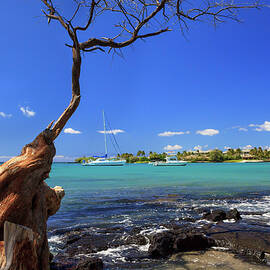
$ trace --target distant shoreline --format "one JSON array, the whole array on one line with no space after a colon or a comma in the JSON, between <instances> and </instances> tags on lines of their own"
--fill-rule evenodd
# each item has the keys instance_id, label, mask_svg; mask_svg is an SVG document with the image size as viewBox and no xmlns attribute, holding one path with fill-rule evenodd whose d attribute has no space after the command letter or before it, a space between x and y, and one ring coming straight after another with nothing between
<instances>
[{"instance_id":1,"label":"distant shoreline","mask_svg":"<svg viewBox=\"0 0 270 270\"><path fill-rule=\"evenodd\" d=\"M208 161L192 161L188 163L265 163L270 162L269 160L246 160L242 159L244 160L227 160L218 162Z\"/></svg>"},{"instance_id":2,"label":"distant shoreline","mask_svg":"<svg viewBox=\"0 0 270 270\"><path fill-rule=\"evenodd\" d=\"M264 161L266 160L228 160L224 161L216 161L218 162L210 161L186 161L188 163L214 163L212 164L219 163L269 163L270 161L270 160ZM141 162L143 161L137 161L139 162L129 163L126 164L148 164L153 162L151 161L147 161ZM81 164L80 162L53 162L56 163L70 163ZM182 160L184 161L186 160Z\"/></svg>"},{"instance_id":3,"label":"distant shoreline","mask_svg":"<svg viewBox=\"0 0 270 270\"><path fill-rule=\"evenodd\" d=\"M268 159L267 161L261 160L227 160L225 161L218 162L208 161L186 161L189 163L214 163L212 164L219 163L268 163L270 162ZM53 162L53 164L81 164L81 163L73 161L74 162L70 161L71 162ZM136 162L134 163L129 163L132 164L148 164L151 162ZM0 162L0 166L1 165L5 162Z\"/></svg>"}]
</instances>

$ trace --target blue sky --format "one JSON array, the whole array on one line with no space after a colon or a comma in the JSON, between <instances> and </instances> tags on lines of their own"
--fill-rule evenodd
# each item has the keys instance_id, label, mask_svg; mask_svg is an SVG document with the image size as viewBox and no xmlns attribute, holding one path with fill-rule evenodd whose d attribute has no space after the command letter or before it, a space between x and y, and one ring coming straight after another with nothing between
<instances>
[{"instance_id":1,"label":"blue sky","mask_svg":"<svg viewBox=\"0 0 270 270\"><path fill-rule=\"evenodd\" d=\"M138 150L163 152L164 148L186 150L197 148L209 149L214 148L254 146L268 146L270 135L269 110L270 90L270 51L270 9L259 10L249 10L241 13L242 23L228 22L219 26L215 29L207 23L191 24L185 39L175 24L174 31L149 39L145 42L137 41L133 46L123 49L124 58L100 53L83 55L81 82L81 105L65 127L81 132L77 134L62 133L56 141L57 155L64 157L57 160L69 160L81 155L102 154L104 148L102 129L102 110L104 109L113 128L125 131L115 135L123 152L134 152ZM57 119L70 101L71 70L71 50L63 45L68 42L67 33L56 23L47 24L40 11L42 7L41 1L28 1L16 0L11 2L6 1L2 3L2 10L6 10L0 18L2 28L0 48L1 54L0 76L1 82L0 117L0 159L19 154L23 146L28 143L53 120ZM97 24L97 33L102 27Z\"/></svg>"}]
</instances>

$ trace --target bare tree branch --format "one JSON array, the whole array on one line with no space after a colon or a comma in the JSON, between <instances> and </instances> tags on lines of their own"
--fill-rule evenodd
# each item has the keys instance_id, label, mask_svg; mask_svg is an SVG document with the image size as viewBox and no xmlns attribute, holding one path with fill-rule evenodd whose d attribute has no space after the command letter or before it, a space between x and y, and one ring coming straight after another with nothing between
<instances>
[{"instance_id":1,"label":"bare tree branch","mask_svg":"<svg viewBox=\"0 0 270 270\"><path fill-rule=\"evenodd\" d=\"M138 35L139 32L144 25L155 16L157 15L159 11L163 8L167 0L162 0L161 2L156 8L153 12L137 25L133 33L131 38L123 42L115 42L114 40L110 39L106 40L106 41L99 39L92 38L85 42L81 43L80 44L80 48L83 49L90 48L94 46L108 47L115 48L122 48L127 46L131 44L139 38L143 38L158 35L165 32L169 31L169 29L168 28L164 29L154 32L142 35Z\"/></svg>"},{"instance_id":2,"label":"bare tree branch","mask_svg":"<svg viewBox=\"0 0 270 270\"><path fill-rule=\"evenodd\" d=\"M236 5L223 3L217 3L217 2L212 5L209 4L205 9L201 9L197 8L189 9L186 13L182 10L180 10L180 4L181 0L177 0L177 15L185 17L187 19L194 21L200 17L204 16L208 16L213 18L215 20L220 20L221 17L239 21L237 20L237 14L233 13L233 10L258 8L261 6L256 2L251 5ZM231 15L227 14L226 12L230 13ZM190 14L195 13L194 16Z\"/></svg>"},{"instance_id":3,"label":"bare tree branch","mask_svg":"<svg viewBox=\"0 0 270 270\"><path fill-rule=\"evenodd\" d=\"M72 21L76 16L81 6L81 3L78 3L77 7L70 20L68 21L72 22Z\"/></svg>"},{"instance_id":4,"label":"bare tree branch","mask_svg":"<svg viewBox=\"0 0 270 270\"><path fill-rule=\"evenodd\" d=\"M121 10L122 14L124 14L124 15L129 23L129 24L133 29L135 32L135 28L128 17L127 12L123 6L122 5L120 1L118 0L114 0L116 1L118 5Z\"/></svg>"},{"instance_id":5,"label":"bare tree branch","mask_svg":"<svg viewBox=\"0 0 270 270\"><path fill-rule=\"evenodd\" d=\"M92 0L89 14L89 18L87 23L85 27L81 27L79 26L75 27L75 32L79 30L82 31L83 31L87 30L92 21L94 12L95 6L96 5L95 0Z\"/></svg>"},{"instance_id":6,"label":"bare tree branch","mask_svg":"<svg viewBox=\"0 0 270 270\"><path fill-rule=\"evenodd\" d=\"M101 50L99 51L105 52L105 50L99 47L95 47L91 49L83 49L84 52L91 52L97 50Z\"/></svg>"},{"instance_id":7,"label":"bare tree branch","mask_svg":"<svg viewBox=\"0 0 270 270\"><path fill-rule=\"evenodd\" d=\"M75 38L76 39L73 33L70 28L70 26L69 24L65 22L64 18L57 12L52 3L53 2L49 0L50 3L49 4L47 0L41 0L46 6L48 8L49 14L44 11L43 12L48 18L58 20L61 24L67 31L71 39L75 42ZM50 22L48 19L48 23Z\"/></svg>"},{"instance_id":8,"label":"bare tree branch","mask_svg":"<svg viewBox=\"0 0 270 270\"><path fill-rule=\"evenodd\" d=\"M73 42L72 52L73 56L72 77L72 97L69 105L55 123L52 128L52 140L55 140L62 130L69 119L77 108L80 102L80 86L79 82L81 65L81 58L79 45L77 36L75 31L73 32L69 24L66 23L61 15L57 12L53 6L52 2L51 0L49 4L47 0L41 0L48 8L52 14L47 14L48 17L53 16L58 17L53 19L58 20L61 24L67 31L69 35ZM49 126L51 129L53 122Z\"/></svg>"},{"instance_id":9,"label":"bare tree branch","mask_svg":"<svg viewBox=\"0 0 270 270\"><path fill-rule=\"evenodd\" d=\"M108 53L112 50L117 54L122 56L122 52L117 51L132 44L139 39L144 39L162 34L171 30L169 24L172 18L176 18L180 25L180 28L183 34L185 29L189 29L190 22L198 21L203 18L210 20L215 24L221 23L227 20L239 21L238 11L244 9L258 8L263 6L258 2L250 0L251 4L244 4L239 0L209 0L203 2L192 0L91 0L72 0L75 4L75 10L69 21L54 7L53 0L41 0L47 9L42 11L48 19L48 24L52 20L59 22L68 33L73 45L65 44L68 47L72 48L73 59L72 76L72 97L70 103L66 109L56 122L50 126L53 134L53 140L57 137L67 122L78 106L80 101L80 86L79 82L81 65L81 52L105 51L104 48L108 48ZM86 31L93 23L96 17L104 15L109 16L113 14L112 18L118 18L118 22L110 25L114 25L114 29L121 28L119 32L111 29L111 37L106 36L101 38L91 37L84 41L79 41L78 35L79 31ZM72 23L81 11L81 9L87 9L87 20L84 26L80 26L73 27ZM240 4L235 4L233 1L240 2Z\"/></svg>"}]
</instances>

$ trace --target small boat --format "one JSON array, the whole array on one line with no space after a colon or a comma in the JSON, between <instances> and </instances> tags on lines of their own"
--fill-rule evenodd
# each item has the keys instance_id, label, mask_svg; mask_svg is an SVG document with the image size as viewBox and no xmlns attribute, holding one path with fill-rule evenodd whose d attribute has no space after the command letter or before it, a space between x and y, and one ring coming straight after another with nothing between
<instances>
[{"instance_id":1,"label":"small boat","mask_svg":"<svg viewBox=\"0 0 270 270\"><path fill-rule=\"evenodd\" d=\"M112 158L108 158L107 142L106 131L106 127L105 114L103 110L103 115L104 131L104 135L105 151L105 155L100 157L95 156L94 158L98 158L96 160L92 160L87 162L83 162L82 165L85 166L123 166L126 162L126 160L122 159ZM118 144L117 144L119 151L120 151ZM111 134L114 136L114 135L112 132ZM116 141L115 137L114 140L115 141Z\"/></svg>"},{"instance_id":2,"label":"small boat","mask_svg":"<svg viewBox=\"0 0 270 270\"><path fill-rule=\"evenodd\" d=\"M96 160L83 163L84 166L123 166L126 162L126 160L109 159L107 158L97 158Z\"/></svg>"},{"instance_id":3,"label":"small boat","mask_svg":"<svg viewBox=\"0 0 270 270\"><path fill-rule=\"evenodd\" d=\"M187 162L185 161L178 160L176 156L167 156L166 158L166 162L154 162L153 165L156 166L186 166L187 164Z\"/></svg>"}]
</instances>

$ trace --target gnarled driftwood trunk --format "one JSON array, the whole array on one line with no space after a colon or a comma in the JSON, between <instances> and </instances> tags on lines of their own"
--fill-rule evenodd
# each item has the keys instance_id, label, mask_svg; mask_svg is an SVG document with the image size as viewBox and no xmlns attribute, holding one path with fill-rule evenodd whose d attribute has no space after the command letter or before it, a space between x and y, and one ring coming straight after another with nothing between
<instances>
[{"instance_id":1,"label":"gnarled driftwood trunk","mask_svg":"<svg viewBox=\"0 0 270 270\"><path fill-rule=\"evenodd\" d=\"M55 214L59 208L61 200L64 195L64 190L59 187L52 189L43 181L48 177L55 152L55 148L51 137L52 132L47 129L37 136L33 142L24 147L20 156L15 157L3 164L0 168L0 249L1 253L0 258L1 269L10 270L21 269L49 269L49 251L47 237L47 220L49 216ZM7 221L24 226L25 229L15 230L10 230L10 226L7 226ZM27 231L28 238L24 238ZM29 261L31 261L31 268L29 268ZM10 248L11 243L14 249ZM23 253L28 256L21 256ZM2 241L9 241L7 243ZM22 254L22 247L24 251Z\"/></svg>"},{"instance_id":2,"label":"gnarled driftwood trunk","mask_svg":"<svg viewBox=\"0 0 270 270\"><path fill-rule=\"evenodd\" d=\"M29 260L32 261L31 266L31 270L49 270L49 250L47 236L47 221L48 217L56 213L60 206L61 200L64 195L64 190L60 187L50 188L44 181L49 175L53 159L56 152L54 145L54 141L60 133L69 119L78 107L80 100L80 87L79 80L80 76L81 60L80 50L76 35L71 35L74 42L72 50L73 59L72 74L72 97L70 103L63 113L55 123L52 122L44 131L39 134L33 142L23 147L21 155L13 158L0 166L0 263L1 269L10 270L29 270ZM15 227L19 230L13 230L14 235L12 237L12 230L8 233L4 232L5 225L7 221L15 224L24 226L25 230L20 227ZM13 250L5 241L10 241L10 238L14 240ZM21 256L22 246L26 248L27 256ZM26 237L25 231L33 236ZM5 239L4 235L9 235Z\"/></svg>"}]
</instances>

